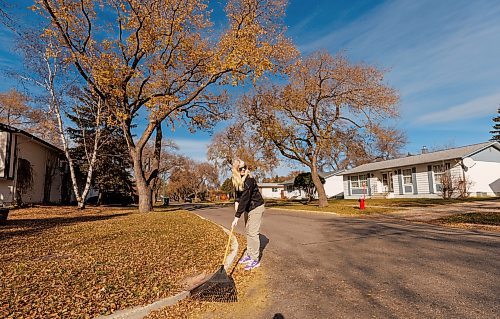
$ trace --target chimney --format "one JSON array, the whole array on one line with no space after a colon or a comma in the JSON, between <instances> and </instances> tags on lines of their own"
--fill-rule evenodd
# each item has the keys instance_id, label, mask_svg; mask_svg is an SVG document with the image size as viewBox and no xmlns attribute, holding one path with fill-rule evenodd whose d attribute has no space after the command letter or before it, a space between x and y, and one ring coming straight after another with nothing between
<instances>
[{"instance_id":1,"label":"chimney","mask_svg":"<svg viewBox=\"0 0 500 319\"><path fill-rule=\"evenodd\" d=\"M421 150L421 154L427 154L428 152L428 150L426 146L423 146Z\"/></svg>"}]
</instances>

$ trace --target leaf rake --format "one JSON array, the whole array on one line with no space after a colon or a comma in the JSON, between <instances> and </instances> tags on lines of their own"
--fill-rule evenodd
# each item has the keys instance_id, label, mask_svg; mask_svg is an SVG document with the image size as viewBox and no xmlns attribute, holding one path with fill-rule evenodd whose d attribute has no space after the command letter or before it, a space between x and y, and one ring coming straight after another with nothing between
<instances>
[{"instance_id":1,"label":"leaf rake","mask_svg":"<svg viewBox=\"0 0 500 319\"><path fill-rule=\"evenodd\" d=\"M233 227L232 226L230 233L224 256L223 263L216 273L211 276L208 280L191 290L191 298L202 301L219 302L237 302L237 290L234 281L227 273L224 266L227 256L233 231Z\"/></svg>"}]
</instances>

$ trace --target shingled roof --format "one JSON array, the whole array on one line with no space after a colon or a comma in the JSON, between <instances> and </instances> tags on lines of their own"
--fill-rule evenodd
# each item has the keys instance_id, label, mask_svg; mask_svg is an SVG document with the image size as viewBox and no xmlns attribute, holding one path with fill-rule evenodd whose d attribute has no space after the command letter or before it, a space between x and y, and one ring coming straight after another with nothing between
<instances>
[{"instance_id":1,"label":"shingled roof","mask_svg":"<svg viewBox=\"0 0 500 319\"><path fill-rule=\"evenodd\" d=\"M342 172L341 175L346 175L355 173L375 171L379 170L395 168L396 167L402 167L420 164L444 161L454 159L462 159L476 153L493 145L500 150L500 143L492 141L487 142L439 151L426 153L417 155L411 155L406 157L395 159L371 163L364 164L349 170Z\"/></svg>"}]
</instances>

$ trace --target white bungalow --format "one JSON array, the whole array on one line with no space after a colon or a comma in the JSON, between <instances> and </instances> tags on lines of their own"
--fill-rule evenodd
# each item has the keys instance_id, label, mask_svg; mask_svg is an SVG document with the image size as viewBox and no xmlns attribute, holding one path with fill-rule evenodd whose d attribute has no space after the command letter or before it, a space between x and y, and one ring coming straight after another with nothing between
<instances>
[{"instance_id":1,"label":"white bungalow","mask_svg":"<svg viewBox=\"0 0 500 319\"><path fill-rule=\"evenodd\" d=\"M258 187L261 194L264 199L281 199L283 195L282 194L284 190L284 186L282 184L278 183L258 183Z\"/></svg>"},{"instance_id":2,"label":"white bungalow","mask_svg":"<svg viewBox=\"0 0 500 319\"><path fill-rule=\"evenodd\" d=\"M322 172L318 174L326 180L324 186L326 194L328 198L343 198L343 178L341 173L345 170L338 170L340 171L328 172ZM290 179L282 183L284 190L283 194L284 198L293 199L303 199L307 198L307 194L302 190L294 187L294 179Z\"/></svg>"},{"instance_id":3,"label":"white bungalow","mask_svg":"<svg viewBox=\"0 0 500 319\"><path fill-rule=\"evenodd\" d=\"M324 186L326 194L328 198L343 198L344 194L343 183L343 178L342 173L346 170L340 170L332 172L324 173L319 173L325 180Z\"/></svg>"},{"instance_id":4,"label":"white bungalow","mask_svg":"<svg viewBox=\"0 0 500 319\"><path fill-rule=\"evenodd\" d=\"M283 195L284 199L303 199L307 198L307 195L302 189L294 187L294 177L293 179L287 180L279 184L284 188Z\"/></svg>"},{"instance_id":5,"label":"white bungalow","mask_svg":"<svg viewBox=\"0 0 500 319\"><path fill-rule=\"evenodd\" d=\"M0 203L7 206L14 204L18 198L18 196L22 196L22 203L60 203L65 196L68 200L71 194L68 188L63 186L63 176L66 170L66 167L62 150L26 132L4 124L0 124ZM28 175L27 180L31 180L27 188L21 191L19 189L19 180L20 172Z\"/></svg>"},{"instance_id":6,"label":"white bungalow","mask_svg":"<svg viewBox=\"0 0 500 319\"><path fill-rule=\"evenodd\" d=\"M427 152L424 147L421 154L395 159L365 164L343 172L344 198L353 199L364 196L369 197L402 198L434 198L441 197L442 191L442 175L448 174L457 181L470 183L468 190L469 196L500 196L500 142L486 142L477 144L434 152Z\"/></svg>"}]
</instances>

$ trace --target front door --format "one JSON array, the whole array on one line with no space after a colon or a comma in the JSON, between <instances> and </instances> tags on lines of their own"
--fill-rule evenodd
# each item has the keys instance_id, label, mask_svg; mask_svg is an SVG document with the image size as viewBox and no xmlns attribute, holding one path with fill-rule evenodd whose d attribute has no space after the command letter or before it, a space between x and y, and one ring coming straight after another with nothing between
<instances>
[{"instance_id":1,"label":"front door","mask_svg":"<svg viewBox=\"0 0 500 319\"><path fill-rule=\"evenodd\" d=\"M382 173L382 177L383 189L384 193L393 192L392 173L393 172L385 172L387 173Z\"/></svg>"}]
</instances>

